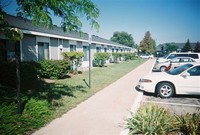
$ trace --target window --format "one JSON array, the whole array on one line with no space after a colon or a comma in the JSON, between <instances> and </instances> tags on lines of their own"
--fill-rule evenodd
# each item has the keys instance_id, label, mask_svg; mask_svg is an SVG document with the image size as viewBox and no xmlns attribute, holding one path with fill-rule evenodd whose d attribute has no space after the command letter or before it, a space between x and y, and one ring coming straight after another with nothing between
<instances>
[{"instance_id":1,"label":"window","mask_svg":"<svg viewBox=\"0 0 200 135\"><path fill-rule=\"evenodd\" d=\"M89 46L83 46L83 52L84 54L83 61L88 61L89 59Z\"/></svg>"},{"instance_id":2,"label":"window","mask_svg":"<svg viewBox=\"0 0 200 135\"><path fill-rule=\"evenodd\" d=\"M101 52L101 47L96 47L96 52Z\"/></svg>"},{"instance_id":3,"label":"window","mask_svg":"<svg viewBox=\"0 0 200 135\"><path fill-rule=\"evenodd\" d=\"M189 57L191 57L195 59L198 59L198 57L199 59L198 54L189 54Z\"/></svg>"},{"instance_id":4,"label":"window","mask_svg":"<svg viewBox=\"0 0 200 135\"><path fill-rule=\"evenodd\" d=\"M74 51L75 53L76 49L76 45L70 45L70 52Z\"/></svg>"},{"instance_id":5,"label":"window","mask_svg":"<svg viewBox=\"0 0 200 135\"><path fill-rule=\"evenodd\" d=\"M38 42L38 61L42 60L46 59L45 60L49 59L49 43L42 42Z\"/></svg>"},{"instance_id":6,"label":"window","mask_svg":"<svg viewBox=\"0 0 200 135\"><path fill-rule=\"evenodd\" d=\"M172 59L176 57L176 54L172 54L166 59Z\"/></svg>"},{"instance_id":7,"label":"window","mask_svg":"<svg viewBox=\"0 0 200 135\"><path fill-rule=\"evenodd\" d=\"M180 62L189 62L191 60L188 58L182 58L181 57Z\"/></svg>"},{"instance_id":8,"label":"window","mask_svg":"<svg viewBox=\"0 0 200 135\"><path fill-rule=\"evenodd\" d=\"M176 58L177 57L188 57L188 54L177 54Z\"/></svg>"},{"instance_id":9,"label":"window","mask_svg":"<svg viewBox=\"0 0 200 135\"><path fill-rule=\"evenodd\" d=\"M104 52L107 52L107 48L104 48Z\"/></svg>"},{"instance_id":10,"label":"window","mask_svg":"<svg viewBox=\"0 0 200 135\"><path fill-rule=\"evenodd\" d=\"M188 73L190 73L190 76L200 76L200 66L197 66L193 68L189 70L188 69Z\"/></svg>"},{"instance_id":11,"label":"window","mask_svg":"<svg viewBox=\"0 0 200 135\"><path fill-rule=\"evenodd\" d=\"M112 49L112 53L114 53L114 49Z\"/></svg>"}]
</instances>

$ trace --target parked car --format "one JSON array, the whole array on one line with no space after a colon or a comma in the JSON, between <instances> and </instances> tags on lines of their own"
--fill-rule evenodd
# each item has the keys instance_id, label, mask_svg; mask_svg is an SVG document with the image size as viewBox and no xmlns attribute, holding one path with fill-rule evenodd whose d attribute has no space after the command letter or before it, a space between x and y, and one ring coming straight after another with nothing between
<instances>
[{"instance_id":1,"label":"parked car","mask_svg":"<svg viewBox=\"0 0 200 135\"><path fill-rule=\"evenodd\" d=\"M176 53L171 53L160 58L158 58L156 62L158 63L163 62L165 62L174 58L179 57L190 57L194 59L199 62L200 62L200 53L188 52L180 52Z\"/></svg>"},{"instance_id":2,"label":"parked car","mask_svg":"<svg viewBox=\"0 0 200 135\"><path fill-rule=\"evenodd\" d=\"M152 54L143 54L139 56L141 57L139 58L144 58L148 59L152 58L151 59L154 57Z\"/></svg>"},{"instance_id":3,"label":"parked car","mask_svg":"<svg viewBox=\"0 0 200 135\"><path fill-rule=\"evenodd\" d=\"M175 69L168 72L153 72L143 77L139 80L139 84L137 86L140 90L147 91L145 92L155 93L162 98L168 98L176 94L183 94L200 95L200 63L195 63L191 64L186 64L179 67Z\"/></svg>"},{"instance_id":4,"label":"parked car","mask_svg":"<svg viewBox=\"0 0 200 135\"><path fill-rule=\"evenodd\" d=\"M188 63L192 63L196 62L196 60L192 58L188 57L177 57L175 58L174 58L165 62L159 62L161 63L156 62L153 68L153 71L162 71L160 72L166 71L167 68L167 71L171 70L180 66Z\"/></svg>"}]
</instances>

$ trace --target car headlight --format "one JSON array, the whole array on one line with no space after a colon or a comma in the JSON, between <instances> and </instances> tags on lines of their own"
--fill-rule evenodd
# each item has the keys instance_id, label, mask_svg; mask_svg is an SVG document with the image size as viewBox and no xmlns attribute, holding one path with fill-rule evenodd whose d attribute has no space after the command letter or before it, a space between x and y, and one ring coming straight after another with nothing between
<instances>
[{"instance_id":1,"label":"car headlight","mask_svg":"<svg viewBox=\"0 0 200 135\"><path fill-rule=\"evenodd\" d=\"M147 83L151 83L153 81L149 79L140 79L139 82Z\"/></svg>"}]
</instances>

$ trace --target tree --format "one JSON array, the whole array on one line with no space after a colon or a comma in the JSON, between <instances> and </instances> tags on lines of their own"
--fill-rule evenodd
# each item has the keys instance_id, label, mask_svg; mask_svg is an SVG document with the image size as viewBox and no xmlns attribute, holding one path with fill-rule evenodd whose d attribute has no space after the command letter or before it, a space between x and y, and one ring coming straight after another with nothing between
<instances>
[{"instance_id":1,"label":"tree","mask_svg":"<svg viewBox=\"0 0 200 135\"><path fill-rule=\"evenodd\" d=\"M127 46L135 48L136 47L133 39L132 35L127 33L128 32L122 32L124 31L120 32L114 32L113 37L111 37L111 41L119 43Z\"/></svg>"},{"instance_id":2,"label":"tree","mask_svg":"<svg viewBox=\"0 0 200 135\"><path fill-rule=\"evenodd\" d=\"M200 52L200 44L198 40L195 46L194 51L195 52Z\"/></svg>"},{"instance_id":3,"label":"tree","mask_svg":"<svg viewBox=\"0 0 200 135\"><path fill-rule=\"evenodd\" d=\"M187 52L192 50L189 39L188 39L185 45L182 49L182 52Z\"/></svg>"},{"instance_id":4,"label":"tree","mask_svg":"<svg viewBox=\"0 0 200 135\"><path fill-rule=\"evenodd\" d=\"M165 51L168 53L175 51L177 51L178 47L175 43L166 43L165 46Z\"/></svg>"},{"instance_id":5,"label":"tree","mask_svg":"<svg viewBox=\"0 0 200 135\"><path fill-rule=\"evenodd\" d=\"M16 11L17 11L17 15L22 17L25 18L31 19L34 25L42 25L48 28L53 28L52 18L51 13L53 13L55 17L56 16L62 18L61 27L62 27L64 31L72 31L72 30L81 32L82 22L78 19L82 16L86 16L86 18L90 23L92 28L96 28L97 30L99 29L99 25L96 20L99 16L100 12L98 8L89 0L38 0L34 1L28 0L16 0L18 7ZM5 6L9 6L10 2L2 0L0 2L0 32L5 33L5 34L8 38L9 39L14 41L15 43L16 68L17 80L17 87L18 109L18 113L21 113L20 87L20 54L19 43L18 41L22 39L23 35L22 31L9 25L7 21L4 20L4 15L6 14L3 9Z\"/></svg>"},{"instance_id":6,"label":"tree","mask_svg":"<svg viewBox=\"0 0 200 135\"><path fill-rule=\"evenodd\" d=\"M141 50L142 53L147 53L151 54L155 52L155 41L151 38L151 34L148 30L145 34L145 35L143 39L140 43L139 50Z\"/></svg>"}]
</instances>

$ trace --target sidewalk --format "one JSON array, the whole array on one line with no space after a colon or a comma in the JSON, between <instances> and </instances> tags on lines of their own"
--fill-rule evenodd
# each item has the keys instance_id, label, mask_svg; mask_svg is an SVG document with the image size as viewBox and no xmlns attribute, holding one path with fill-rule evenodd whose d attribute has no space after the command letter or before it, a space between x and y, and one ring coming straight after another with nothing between
<instances>
[{"instance_id":1,"label":"sidewalk","mask_svg":"<svg viewBox=\"0 0 200 135\"><path fill-rule=\"evenodd\" d=\"M80 104L75 108L65 114L61 117L54 120L50 123L44 127L34 133L34 135L119 135L124 125L125 120L130 112L131 107L133 104L138 93L135 89L136 84L137 85L139 78L148 73L149 73L150 69L154 63L154 59L150 59L142 65L137 68L107 87L100 91L90 98Z\"/></svg>"}]
</instances>

